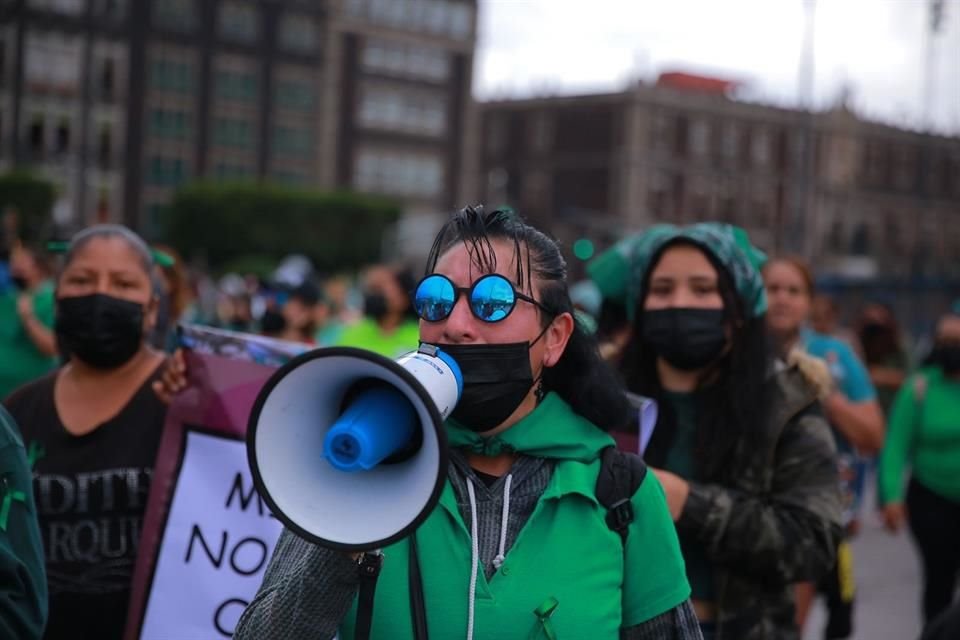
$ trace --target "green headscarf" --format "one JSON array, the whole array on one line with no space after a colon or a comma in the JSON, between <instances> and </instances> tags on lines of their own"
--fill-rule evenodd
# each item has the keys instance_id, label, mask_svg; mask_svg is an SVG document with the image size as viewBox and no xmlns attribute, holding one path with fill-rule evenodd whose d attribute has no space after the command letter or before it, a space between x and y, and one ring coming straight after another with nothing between
<instances>
[{"instance_id":1,"label":"green headscarf","mask_svg":"<svg viewBox=\"0 0 960 640\"><path fill-rule=\"evenodd\" d=\"M680 239L686 240L706 251L724 267L731 277L739 297L748 313L755 317L763 315L767 309L765 290L760 271L767 258L763 252L752 245L745 230L730 224L710 222L684 226L666 224L656 225L644 232L624 239L599 256L588 265L587 272L606 298L623 304L632 321L649 268L667 244Z\"/></svg>"}]
</instances>

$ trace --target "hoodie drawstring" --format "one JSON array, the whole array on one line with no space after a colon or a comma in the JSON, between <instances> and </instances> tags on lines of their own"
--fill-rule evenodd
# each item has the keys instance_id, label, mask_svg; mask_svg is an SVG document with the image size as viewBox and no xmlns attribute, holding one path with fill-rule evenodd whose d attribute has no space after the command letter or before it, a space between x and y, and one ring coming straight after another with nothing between
<instances>
[{"instance_id":1,"label":"hoodie drawstring","mask_svg":"<svg viewBox=\"0 0 960 640\"><path fill-rule=\"evenodd\" d=\"M471 559L472 563L470 583L469 587L467 640L473 640L475 612L476 586L479 565L478 528L475 490L472 480L470 476L466 477L471 516ZM501 527L501 533L499 541L498 553L493 560L494 567L499 570L503 563L505 556L506 537L509 512L510 491L512 483L512 474L508 474L505 483Z\"/></svg>"}]
</instances>

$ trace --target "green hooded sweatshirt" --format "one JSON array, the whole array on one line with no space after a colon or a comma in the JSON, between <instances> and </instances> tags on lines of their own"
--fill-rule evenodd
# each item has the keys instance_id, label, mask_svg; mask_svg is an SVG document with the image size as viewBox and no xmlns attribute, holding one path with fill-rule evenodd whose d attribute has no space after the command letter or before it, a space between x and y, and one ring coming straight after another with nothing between
<instances>
[{"instance_id":1,"label":"green hooded sweatshirt","mask_svg":"<svg viewBox=\"0 0 960 640\"><path fill-rule=\"evenodd\" d=\"M556 460L552 479L499 569L488 582L482 570L476 571L474 638L619 639L620 629L640 624L685 602L690 594L675 529L669 514L662 488L653 473L649 473L631 500L635 515L625 544L605 523L606 510L594 497L602 449L615 443L611 437L577 414L556 394L550 393L532 413L500 435L487 439L449 423L447 431L451 446L492 454L509 451ZM453 490L448 480L437 507L416 532L422 576L429 635L436 638L466 637L472 561L470 528L460 515ZM412 637L408 585L407 540L383 549L385 559L376 590L371 638L392 640ZM340 638L353 640L356 604L340 629Z\"/></svg>"}]
</instances>

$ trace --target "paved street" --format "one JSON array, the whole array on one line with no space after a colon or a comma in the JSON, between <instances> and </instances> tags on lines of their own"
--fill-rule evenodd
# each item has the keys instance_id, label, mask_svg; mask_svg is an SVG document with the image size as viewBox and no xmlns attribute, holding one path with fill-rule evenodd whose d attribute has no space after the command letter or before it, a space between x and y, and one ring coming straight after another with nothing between
<instances>
[{"instance_id":1,"label":"paved street","mask_svg":"<svg viewBox=\"0 0 960 640\"><path fill-rule=\"evenodd\" d=\"M884 530L875 514L864 512L864 528L853 544L858 589L853 640L917 640L920 628L920 586L919 565L915 550L907 532L903 531L897 536L891 536ZM811 615L803 640L821 640L825 622L822 604L818 604Z\"/></svg>"}]
</instances>

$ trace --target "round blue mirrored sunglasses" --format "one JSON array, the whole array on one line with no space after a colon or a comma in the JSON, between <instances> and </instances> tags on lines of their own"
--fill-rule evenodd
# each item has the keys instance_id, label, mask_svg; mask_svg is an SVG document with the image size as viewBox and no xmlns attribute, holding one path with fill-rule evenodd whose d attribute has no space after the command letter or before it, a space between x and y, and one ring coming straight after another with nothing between
<instances>
[{"instance_id":1,"label":"round blue mirrored sunglasses","mask_svg":"<svg viewBox=\"0 0 960 640\"><path fill-rule=\"evenodd\" d=\"M413 298L414 307L419 317L429 322L438 322L449 317L460 295L467 294L470 308L474 316L484 322L493 323L501 321L508 317L516 305L518 299L533 304L546 313L551 313L544 306L533 298L519 292L509 280L498 274L488 274L478 279L468 288L455 286L449 278L440 274L431 274L422 279L416 288Z\"/></svg>"}]
</instances>

